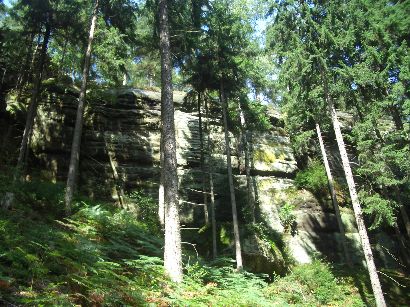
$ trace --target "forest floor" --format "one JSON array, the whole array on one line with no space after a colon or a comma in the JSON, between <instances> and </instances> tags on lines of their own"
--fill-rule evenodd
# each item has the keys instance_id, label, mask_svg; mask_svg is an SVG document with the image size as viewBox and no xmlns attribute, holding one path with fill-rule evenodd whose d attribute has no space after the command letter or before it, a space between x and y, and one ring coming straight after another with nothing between
<instances>
[{"instance_id":1,"label":"forest floor","mask_svg":"<svg viewBox=\"0 0 410 307\"><path fill-rule=\"evenodd\" d=\"M2 210L0 216L0 305L13 306L27 305L38 306L231 306L373 306L374 302L370 290L367 275L364 270L347 271L343 268L331 266L321 261L316 261L311 264L291 267L287 276L275 276L273 281L267 282L266 276L257 275L244 271L239 273L234 270L234 261L228 257L206 262L184 250L184 283L174 284L167 279L163 272L161 231L156 223L156 216L150 208L156 203L140 194L136 200L142 204L137 218L135 214L115 207L111 204L98 204L88 200L78 201L73 215L68 218L63 218L61 201L64 186L43 182L35 182L24 186L17 195L19 202L12 210ZM391 306L408 306L410 293L391 279L382 275L383 286ZM384 273L410 289L410 279L400 272L388 270Z\"/></svg>"}]
</instances>

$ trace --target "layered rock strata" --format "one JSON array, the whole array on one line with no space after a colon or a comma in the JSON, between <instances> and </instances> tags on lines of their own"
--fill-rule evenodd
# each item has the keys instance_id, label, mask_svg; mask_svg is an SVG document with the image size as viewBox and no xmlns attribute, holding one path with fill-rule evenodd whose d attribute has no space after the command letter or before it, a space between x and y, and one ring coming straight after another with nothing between
<instances>
[{"instance_id":1,"label":"layered rock strata","mask_svg":"<svg viewBox=\"0 0 410 307\"><path fill-rule=\"evenodd\" d=\"M117 198L116 185L122 185L126 192L142 189L156 197L159 178L160 120L160 92L135 89L119 89L92 96L88 104L81 149L79 189L96 198ZM290 146L289 138L281 127L275 126L270 132L253 135L252 154L252 181L258 206L258 215L265 226L288 242L290 252L298 262L310 262L316 254L324 255L331 260L340 260L342 250L334 214L328 205L320 204L311 193L295 189L293 178L298 168ZM74 90L57 88L48 90L47 98L40 105L32 141L32 150L40 169L45 169L42 175L53 180L65 180L75 116L77 95ZM183 92L174 92L178 170L180 181L180 199L182 222L185 228L201 228L204 224L203 177L208 175L203 173L200 163L200 148L198 114L190 109ZM228 224L231 219L226 173L226 159L219 113L216 105L211 110L210 129L212 144L212 163L215 181L217 221ZM260 236L243 231L245 259L249 267L261 272L277 267L277 263L282 256ZM245 175L239 172L239 165L244 165L243 156L239 155L237 139L231 134L233 162L239 209L245 212L246 192ZM279 217L280 208L286 203L293 204L295 208L296 224L292 232L286 233ZM343 218L346 222L346 229L353 246L358 245L356 231L350 210L343 210ZM270 109L271 122L281 122L279 112ZM121 182L115 182L113 175L113 163ZM242 226L246 221L246 214L242 214Z\"/></svg>"}]
</instances>

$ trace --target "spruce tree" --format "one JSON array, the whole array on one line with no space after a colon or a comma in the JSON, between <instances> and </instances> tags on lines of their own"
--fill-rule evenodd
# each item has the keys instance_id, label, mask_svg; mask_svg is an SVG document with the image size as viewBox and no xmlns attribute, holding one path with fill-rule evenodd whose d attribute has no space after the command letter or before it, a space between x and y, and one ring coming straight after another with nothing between
<instances>
[{"instance_id":1,"label":"spruce tree","mask_svg":"<svg viewBox=\"0 0 410 307\"><path fill-rule=\"evenodd\" d=\"M71 154L68 174L65 195L65 211L68 216L71 212L71 206L79 164L80 156L81 137L82 135L83 121L87 82L91 58L92 46L99 7L99 0L96 0L92 15L87 48L85 56L81 89L77 109L76 120L74 130L73 140L71 150Z\"/></svg>"},{"instance_id":2,"label":"spruce tree","mask_svg":"<svg viewBox=\"0 0 410 307\"><path fill-rule=\"evenodd\" d=\"M161 108L162 130L162 138L163 164L161 170L163 178L164 193L165 223L165 237L164 260L165 271L174 282L182 282L182 258L178 195L178 182L176 152L173 96L172 77L172 67L170 41L170 35L168 19L168 0L159 0L159 18L161 65Z\"/></svg>"}]
</instances>

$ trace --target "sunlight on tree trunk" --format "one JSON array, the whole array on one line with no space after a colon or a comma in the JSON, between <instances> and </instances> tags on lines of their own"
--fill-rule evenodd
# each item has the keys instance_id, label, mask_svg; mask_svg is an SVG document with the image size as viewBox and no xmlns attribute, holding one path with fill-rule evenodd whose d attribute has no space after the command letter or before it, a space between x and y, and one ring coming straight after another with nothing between
<instances>
[{"instance_id":1,"label":"sunlight on tree trunk","mask_svg":"<svg viewBox=\"0 0 410 307\"><path fill-rule=\"evenodd\" d=\"M201 110L202 102L202 97L201 93L198 92L197 105L198 119L198 128L200 143L200 162L202 173L202 187L204 204L204 215L205 225L209 225L208 201L208 194L206 190L206 175L205 177L206 170L205 168L204 149L203 131L202 126L202 114Z\"/></svg>"},{"instance_id":2,"label":"sunlight on tree trunk","mask_svg":"<svg viewBox=\"0 0 410 307\"><path fill-rule=\"evenodd\" d=\"M226 153L227 161L228 177L232 211L233 225L235 245L235 253L236 257L237 269L240 270L243 268L241 249L240 236L239 231L238 218L235 195L233 179L232 170L229 135L227 117L227 103L225 95L223 82L221 79L220 84L220 101L222 106L223 120L225 140Z\"/></svg>"},{"instance_id":3,"label":"sunlight on tree trunk","mask_svg":"<svg viewBox=\"0 0 410 307\"><path fill-rule=\"evenodd\" d=\"M250 210L252 222L254 223L256 222L255 215L255 201L253 193L251 177L250 170L251 170L250 163L250 155L248 137L248 131L246 125L245 117L240 102L238 104L240 118L243 142L245 155L245 169L247 188L247 203Z\"/></svg>"},{"instance_id":4,"label":"sunlight on tree trunk","mask_svg":"<svg viewBox=\"0 0 410 307\"><path fill-rule=\"evenodd\" d=\"M339 150L342 161L343 167L348 185L359 234L371 282L373 293L378 307L382 307L386 306L384 297L374 261L373 255L366 228L364 223L362 211L357 194L354 180L349 161L340 127L340 124L333 103L326 93L325 96L330 110L333 127L334 129Z\"/></svg>"},{"instance_id":5,"label":"sunlight on tree trunk","mask_svg":"<svg viewBox=\"0 0 410 307\"><path fill-rule=\"evenodd\" d=\"M208 166L209 183L210 195L211 215L212 237L212 249L213 259L216 259L217 255L217 243L216 236L217 238L216 220L214 191L213 172L213 164L211 148L211 131L209 117L209 113L208 102L205 96L205 101L206 123L206 131L208 136L207 139L207 152L208 162L207 160Z\"/></svg>"},{"instance_id":6,"label":"sunlight on tree trunk","mask_svg":"<svg viewBox=\"0 0 410 307\"><path fill-rule=\"evenodd\" d=\"M168 0L159 0L159 7L160 31L161 74L161 110L164 162L162 170L164 182L165 229L165 237L164 260L165 271L174 282L181 282L183 277L182 272L182 262L181 241L178 198L178 182L176 152L173 94L172 83L172 68L168 18Z\"/></svg>"},{"instance_id":7,"label":"sunlight on tree trunk","mask_svg":"<svg viewBox=\"0 0 410 307\"><path fill-rule=\"evenodd\" d=\"M163 229L165 225L165 215L164 194L164 175L163 171L164 161L163 144L163 140L162 131L159 133L161 134L160 139L160 178L158 196L158 215L160 224Z\"/></svg>"}]
</instances>

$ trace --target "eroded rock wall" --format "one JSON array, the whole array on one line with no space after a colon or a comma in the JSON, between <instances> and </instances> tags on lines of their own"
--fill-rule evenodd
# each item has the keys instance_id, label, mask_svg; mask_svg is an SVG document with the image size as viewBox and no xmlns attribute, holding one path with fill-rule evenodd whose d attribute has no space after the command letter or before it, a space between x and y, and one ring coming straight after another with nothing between
<instances>
[{"instance_id":1,"label":"eroded rock wall","mask_svg":"<svg viewBox=\"0 0 410 307\"><path fill-rule=\"evenodd\" d=\"M117 198L109 154L112 158L126 192L142 188L156 197L159 179L160 111L160 93L135 89L117 89L107 93L108 98L95 98L88 103L82 142L79 189L97 198ZM317 253L335 261L340 261L342 248L334 214L329 204L320 204L310 192L296 190L293 180L297 167L290 145L289 138L281 127L275 127L268 133L253 135L252 168L252 181L258 206L257 211L262 222L273 232L287 241L290 251L297 262L310 262ZM33 137L32 149L40 169L44 168L43 175L53 180L65 180L75 116L77 96L74 90L50 91L40 106ZM187 110L183 93L175 92L174 96L176 107L175 116L182 224L188 228L201 228L204 224L204 213L202 185L204 175L200 166L200 145L197 112ZM223 134L220 124L220 112L214 110L210 123L213 153L212 158L215 184L217 219L222 223L231 221L226 169L226 159ZM265 256L269 251L269 244L260 244L261 236L248 235L243 229L245 261L256 271L263 271L270 266L274 267L280 257L271 245L270 256ZM238 158L237 139L231 134L233 161L239 209L243 211L246 200L245 176L239 172L238 164L244 165L243 157ZM296 226L291 233L285 232L279 218L279 209L286 203L294 204L297 220ZM357 253L358 238L351 211L342 210L353 253ZM278 113L271 111L273 122L280 122ZM242 214L241 225L247 223L246 214ZM262 256L263 260L255 261Z\"/></svg>"}]
</instances>

